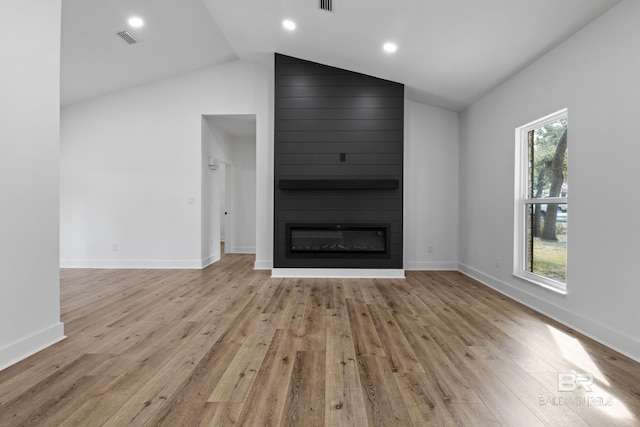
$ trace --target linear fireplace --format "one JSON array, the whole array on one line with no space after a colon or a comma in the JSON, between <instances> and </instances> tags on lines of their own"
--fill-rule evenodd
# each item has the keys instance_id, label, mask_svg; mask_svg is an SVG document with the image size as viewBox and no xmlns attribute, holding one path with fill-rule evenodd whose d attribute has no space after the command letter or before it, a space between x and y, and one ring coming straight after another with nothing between
<instances>
[{"instance_id":1,"label":"linear fireplace","mask_svg":"<svg viewBox=\"0 0 640 427\"><path fill-rule=\"evenodd\" d=\"M274 116L274 205L273 268L280 273L285 270L327 271L358 270L363 274L368 270L387 270L390 275L403 268L403 190L404 86L398 83L282 55L275 54Z\"/></svg>"},{"instance_id":2,"label":"linear fireplace","mask_svg":"<svg viewBox=\"0 0 640 427\"><path fill-rule=\"evenodd\" d=\"M360 258L364 256L383 257L389 257L389 224L309 224L291 223L286 226L287 252L287 257L343 257L352 255Z\"/></svg>"}]
</instances>

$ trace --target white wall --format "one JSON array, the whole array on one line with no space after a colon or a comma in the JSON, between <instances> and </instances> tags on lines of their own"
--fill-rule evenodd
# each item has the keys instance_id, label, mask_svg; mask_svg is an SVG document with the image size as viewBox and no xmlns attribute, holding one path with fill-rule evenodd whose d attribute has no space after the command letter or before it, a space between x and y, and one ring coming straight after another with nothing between
<instances>
[{"instance_id":1,"label":"white wall","mask_svg":"<svg viewBox=\"0 0 640 427\"><path fill-rule=\"evenodd\" d=\"M233 137L233 142L232 187L229 208L231 223L231 246L224 249L230 253L256 253L256 184L257 180L256 169L256 142L254 137ZM261 226L273 228L272 224Z\"/></svg>"},{"instance_id":2,"label":"white wall","mask_svg":"<svg viewBox=\"0 0 640 427\"><path fill-rule=\"evenodd\" d=\"M214 120L215 116L205 116L204 121L206 136L206 140L208 147L209 155L214 157L223 162L228 163L232 163L233 159L233 143L231 135L230 135L219 128Z\"/></svg>"},{"instance_id":3,"label":"white wall","mask_svg":"<svg viewBox=\"0 0 640 427\"><path fill-rule=\"evenodd\" d=\"M405 100L404 192L404 269L409 270L456 270L458 265L458 114L437 108Z\"/></svg>"},{"instance_id":4,"label":"white wall","mask_svg":"<svg viewBox=\"0 0 640 427\"><path fill-rule=\"evenodd\" d=\"M258 116L256 126L258 137L256 141L256 174L257 178L256 195L257 216L256 229L256 259L254 265L255 269L271 269L273 265L273 227L274 219L273 214L274 202L274 146L273 137L268 140L269 144L262 144L259 135L265 128L270 136L274 135L274 112L275 92L274 88L275 74L275 62L272 54L268 58L264 58L264 64L267 70L267 93L264 101L267 106L267 114L263 116Z\"/></svg>"},{"instance_id":5,"label":"white wall","mask_svg":"<svg viewBox=\"0 0 640 427\"><path fill-rule=\"evenodd\" d=\"M0 159L0 194L2 201L0 212L0 318L0 369L20 360L49 345L64 338L63 325L60 321L58 254L59 215L58 210L59 90L60 22L61 0L3 0L0 4Z\"/></svg>"},{"instance_id":6,"label":"white wall","mask_svg":"<svg viewBox=\"0 0 640 427\"><path fill-rule=\"evenodd\" d=\"M265 66L239 61L64 107L62 111L61 251L62 267L135 267L198 268L217 259L219 246L210 244L220 235L208 223L211 197L210 178L206 163L209 154L233 164L234 197L231 252L256 252L256 268L272 268L273 150L273 75L272 56ZM405 105L405 269L451 269L457 267L457 141L458 117L456 113L407 101ZM217 114L256 114L257 141L232 141L201 116Z\"/></svg>"},{"instance_id":7,"label":"white wall","mask_svg":"<svg viewBox=\"0 0 640 427\"><path fill-rule=\"evenodd\" d=\"M640 1L626 0L466 110L460 117L460 261L462 270L507 294L640 361L640 321L637 307L640 295L635 265L638 261L638 232L632 227L637 222L634 196L637 191L637 163L640 156L640 145L636 140L640 107L640 51L637 44L640 39ZM569 202L568 294L564 296L545 290L513 277L511 267L513 259L514 128L568 106L569 120L569 171L571 184ZM502 257L503 267L497 269L495 257Z\"/></svg>"},{"instance_id":8,"label":"white wall","mask_svg":"<svg viewBox=\"0 0 640 427\"><path fill-rule=\"evenodd\" d=\"M265 148L257 167L263 178L257 183L265 194L271 191L272 180L263 176L269 172L258 165L273 161L273 135L267 118L270 114L268 69L254 62L235 61L147 85L63 107L61 122L61 266L66 267L128 267L199 268L202 264L202 191L201 184L203 173L202 114L255 114L257 118L257 144ZM271 249L270 233L257 243L257 256L263 258L270 257ZM271 224L272 208L267 204L258 205L258 217L265 224Z\"/></svg>"}]
</instances>

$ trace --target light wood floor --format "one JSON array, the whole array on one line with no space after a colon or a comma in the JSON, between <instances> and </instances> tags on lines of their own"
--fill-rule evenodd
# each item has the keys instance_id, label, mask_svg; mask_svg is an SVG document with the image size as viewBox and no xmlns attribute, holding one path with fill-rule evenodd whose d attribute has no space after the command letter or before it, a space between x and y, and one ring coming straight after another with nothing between
<instances>
[{"instance_id":1,"label":"light wood floor","mask_svg":"<svg viewBox=\"0 0 640 427\"><path fill-rule=\"evenodd\" d=\"M457 272L408 272L406 280L353 280L271 279L267 271L252 271L253 256L227 254L220 262L204 270L62 270L62 318L69 338L0 373L0 426L94 426L156 425L177 426L206 425L368 426L493 425L527 426L640 425L640 365L502 296ZM572 389L571 372L595 375L591 390L558 391L559 386Z\"/></svg>"}]
</instances>

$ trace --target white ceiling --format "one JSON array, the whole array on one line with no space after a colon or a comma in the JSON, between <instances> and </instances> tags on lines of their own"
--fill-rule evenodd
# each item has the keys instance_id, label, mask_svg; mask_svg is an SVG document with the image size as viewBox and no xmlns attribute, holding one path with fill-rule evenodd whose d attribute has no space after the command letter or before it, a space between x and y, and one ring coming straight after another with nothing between
<instances>
[{"instance_id":1,"label":"white ceiling","mask_svg":"<svg viewBox=\"0 0 640 427\"><path fill-rule=\"evenodd\" d=\"M161 79L200 68L237 59L236 55L200 0L62 0L61 104L65 105L110 92ZM125 29L142 41L138 44L129 45L115 34ZM128 16L137 15L145 19L145 25L140 29L132 29L127 24Z\"/></svg>"},{"instance_id":2,"label":"white ceiling","mask_svg":"<svg viewBox=\"0 0 640 427\"><path fill-rule=\"evenodd\" d=\"M460 111L619 2L620 0L373 0L333 0L334 13L319 10L319 0L232 0L63 0L61 81L63 105L106 93L239 58L252 60L276 52L405 83L408 98L439 107ZM135 13L144 18L146 25L140 30L128 29L125 19ZM126 29L141 39L141 43L129 46L114 34ZM387 41L395 41L400 48L390 56L380 48ZM297 31L287 32L280 25L285 17L297 22Z\"/></svg>"}]
</instances>

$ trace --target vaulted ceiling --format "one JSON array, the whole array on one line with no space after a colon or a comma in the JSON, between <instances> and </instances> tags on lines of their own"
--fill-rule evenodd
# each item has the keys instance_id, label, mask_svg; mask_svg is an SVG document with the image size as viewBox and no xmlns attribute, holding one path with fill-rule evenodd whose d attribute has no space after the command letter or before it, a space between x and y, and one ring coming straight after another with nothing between
<instances>
[{"instance_id":1,"label":"vaulted ceiling","mask_svg":"<svg viewBox=\"0 0 640 427\"><path fill-rule=\"evenodd\" d=\"M61 75L61 101L64 105L209 66L239 59L262 59L275 52L404 83L408 98L434 106L460 111L621 1L619 0L449 0L332 0L333 12L320 10L319 0L232 0L63 0ZM145 26L135 29L127 25L127 18L134 15L144 18ZM141 42L130 45L115 34L125 30ZM391 55L383 51L381 46L388 41L396 43L399 49ZM282 28L283 19L292 19L298 26L293 32Z\"/></svg>"}]
</instances>

